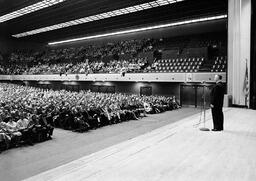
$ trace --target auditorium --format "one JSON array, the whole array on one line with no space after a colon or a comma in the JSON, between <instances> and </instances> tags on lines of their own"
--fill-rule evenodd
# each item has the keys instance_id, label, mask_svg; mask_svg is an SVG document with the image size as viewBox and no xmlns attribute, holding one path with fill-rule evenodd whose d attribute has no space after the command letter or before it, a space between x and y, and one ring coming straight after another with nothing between
<instances>
[{"instance_id":1,"label":"auditorium","mask_svg":"<svg viewBox=\"0 0 256 181\"><path fill-rule=\"evenodd\" d=\"M256 177L256 18L256 0L98 0L0 0L0 181L7 181L183 181L254 181Z\"/></svg>"}]
</instances>

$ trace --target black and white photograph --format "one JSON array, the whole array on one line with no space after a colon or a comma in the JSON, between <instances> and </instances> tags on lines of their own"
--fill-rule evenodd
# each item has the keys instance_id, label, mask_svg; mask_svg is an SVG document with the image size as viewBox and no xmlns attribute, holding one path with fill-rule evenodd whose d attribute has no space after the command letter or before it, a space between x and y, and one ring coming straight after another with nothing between
<instances>
[{"instance_id":1,"label":"black and white photograph","mask_svg":"<svg viewBox=\"0 0 256 181\"><path fill-rule=\"evenodd\" d=\"M0 181L256 181L256 0L0 0Z\"/></svg>"}]
</instances>

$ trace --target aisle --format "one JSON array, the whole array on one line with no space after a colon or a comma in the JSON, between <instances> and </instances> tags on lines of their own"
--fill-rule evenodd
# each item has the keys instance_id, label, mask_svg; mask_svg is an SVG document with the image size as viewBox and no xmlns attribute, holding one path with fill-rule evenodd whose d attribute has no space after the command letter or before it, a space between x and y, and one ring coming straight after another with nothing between
<instances>
[{"instance_id":1,"label":"aisle","mask_svg":"<svg viewBox=\"0 0 256 181\"><path fill-rule=\"evenodd\" d=\"M225 111L225 131L221 132L203 132L193 125L198 122L199 114L188 117L180 121L157 129L145 134L84 157L56 168L27 179L27 181L34 180L55 180L80 181L89 180L102 181L121 181L125 180L130 181L145 181L157 180L161 181L178 180L195 180L199 181L212 180L216 181L229 180L253 181L256 177L256 119L256 111L243 109L227 108ZM206 126L211 128L211 119L209 111L207 113L207 121Z\"/></svg>"},{"instance_id":2,"label":"aisle","mask_svg":"<svg viewBox=\"0 0 256 181\"><path fill-rule=\"evenodd\" d=\"M57 167L106 148L149 132L155 129L180 120L188 116L190 116L200 111L199 109L187 108L182 108L182 109L149 116L143 119L126 122L119 124L113 125L83 133L82 134L60 129L56 129L52 140L30 146L13 149L5 151L0 154L0 180L7 181L18 181L32 176Z\"/></svg>"}]
</instances>

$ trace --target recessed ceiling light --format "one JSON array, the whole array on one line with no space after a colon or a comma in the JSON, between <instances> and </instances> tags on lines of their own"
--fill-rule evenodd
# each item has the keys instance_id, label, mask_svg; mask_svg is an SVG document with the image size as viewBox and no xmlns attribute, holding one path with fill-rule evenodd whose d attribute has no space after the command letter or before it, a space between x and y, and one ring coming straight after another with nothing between
<instances>
[{"instance_id":1,"label":"recessed ceiling light","mask_svg":"<svg viewBox=\"0 0 256 181\"><path fill-rule=\"evenodd\" d=\"M223 15L214 16L201 18L187 20L176 22L175 22L164 24L153 26L146 27L134 29L127 30L114 32L102 34L95 35L82 37L78 38L70 39L61 41L51 42L47 44L50 45L54 45L67 43L79 41L83 40L87 40L92 39L101 38L105 37L118 35L132 33L144 31L157 29L171 27L182 25L184 25L194 23L210 21L215 20L222 19L226 19L227 17L227 15L225 14Z\"/></svg>"},{"instance_id":2,"label":"recessed ceiling light","mask_svg":"<svg viewBox=\"0 0 256 181\"><path fill-rule=\"evenodd\" d=\"M124 8L111 11L91 16L73 20L55 25L53 25L46 27L36 29L25 32L12 35L14 37L18 38L41 33L54 30L72 26L86 23L99 20L122 15L140 11L147 9L151 9L157 7L164 6L169 4L176 3L182 1L186 1L184 0L155 0L157 1L152 1L150 2L137 5ZM46 29L49 27L56 27L53 29ZM80 21L75 21L78 20Z\"/></svg>"},{"instance_id":3,"label":"recessed ceiling light","mask_svg":"<svg viewBox=\"0 0 256 181\"><path fill-rule=\"evenodd\" d=\"M12 12L4 15L0 16L0 23L16 18L33 12L49 7L62 2L67 1L65 0L44 0L40 2L39 2L23 8Z\"/></svg>"}]
</instances>

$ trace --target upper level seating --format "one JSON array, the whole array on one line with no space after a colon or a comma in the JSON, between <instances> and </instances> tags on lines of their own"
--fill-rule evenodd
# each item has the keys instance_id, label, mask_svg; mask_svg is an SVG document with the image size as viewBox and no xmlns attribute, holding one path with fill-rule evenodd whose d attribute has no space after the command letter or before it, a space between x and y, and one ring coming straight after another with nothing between
<instances>
[{"instance_id":1,"label":"upper level seating","mask_svg":"<svg viewBox=\"0 0 256 181\"><path fill-rule=\"evenodd\" d=\"M99 45L90 45L78 47L74 47L54 49L47 49L39 51L24 51L18 50L10 54L9 59L9 63L27 64L31 64L35 63L36 64L40 62L41 64L48 63L62 63L71 61L83 61L88 58L91 60L101 60L105 57L114 55L119 56L125 54L131 54L135 55L139 52L143 52L150 51L153 47L154 40L150 39L144 39L140 40L130 40L122 41L111 43L107 43Z\"/></svg>"},{"instance_id":2,"label":"upper level seating","mask_svg":"<svg viewBox=\"0 0 256 181\"><path fill-rule=\"evenodd\" d=\"M198 58L200 57L192 57L190 58L186 58L168 59L164 59L156 61L153 66L153 69L148 72L198 72L198 71L200 67L203 63L205 59L204 57Z\"/></svg>"},{"instance_id":3,"label":"upper level seating","mask_svg":"<svg viewBox=\"0 0 256 181\"><path fill-rule=\"evenodd\" d=\"M124 60L115 60L108 62L104 68L104 71L102 72L111 73L128 72L141 72L145 69L148 64L147 58L132 58L134 59Z\"/></svg>"},{"instance_id":4,"label":"upper level seating","mask_svg":"<svg viewBox=\"0 0 256 181\"><path fill-rule=\"evenodd\" d=\"M219 56L221 57L217 56L219 57L215 57L214 62L213 66L212 64L211 72L225 72L227 68L227 57Z\"/></svg>"},{"instance_id":5,"label":"upper level seating","mask_svg":"<svg viewBox=\"0 0 256 181\"><path fill-rule=\"evenodd\" d=\"M24 68L16 66L15 72L19 74L19 72L24 72L21 74L79 74L100 73L119 73L123 71L128 72L140 72L148 64L146 58L132 58L134 59L124 60L112 60L108 62L98 61L94 61L90 62L88 59L82 62L70 62L66 63L48 64L41 64L35 65L29 68L29 67ZM4 71L0 65L0 74L2 69L3 72ZM5 70L9 72L9 69Z\"/></svg>"},{"instance_id":6,"label":"upper level seating","mask_svg":"<svg viewBox=\"0 0 256 181\"><path fill-rule=\"evenodd\" d=\"M222 33L205 33L207 34L193 35L183 36L175 37L163 38L158 41L154 44L158 49L167 50L177 48L181 49L186 48L196 48L200 47L217 46L219 47L226 46L226 35Z\"/></svg>"},{"instance_id":7,"label":"upper level seating","mask_svg":"<svg viewBox=\"0 0 256 181\"><path fill-rule=\"evenodd\" d=\"M140 64L141 60L135 57L140 52L145 52L152 51L154 45L156 40L150 39L144 39L140 40L131 40L121 41L113 43L108 43L101 45L87 45L89 46L75 48L75 47L59 49L49 49L38 51L31 51L19 50L12 53L9 56L7 63L2 65L0 63L0 74L36 74L69 73L86 73L109 72L108 68L109 69L116 68L121 64L125 66L120 68L128 68L130 64ZM119 58L125 57L126 53L130 59L126 60L119 60ZM107 61L103 60L108 57ZM112 64L108 62L112 62Z\"/></svg>"},{"instance_id":8,"label":"upper level seating","mask_svg":"<svg viewBox=\"0 0 256 181\"><path fill-rule=\"evenodd\" d=\"M76 74L107 73L134 72L182 72L215 71L219 72L227 70L226 69L224 58L212 65L211 59L208 59L208 52L210 48L212 53L225 54L225 52L218 52L225 49L225 38L222 34L214 36L214 35L204 34L206 35L193 35L181 37L174 37L155 39L127 40L116 42L111 42L99 45L90 45L78 47L61 48L53 49L47 49L39 51L21 50L16 51L10 54L7 63L4 64L0 61L0 74L12 74L16 75L25 74ZM151 64L154 58L159 59L163 59Z\"/></svg>"}]
</instances>

